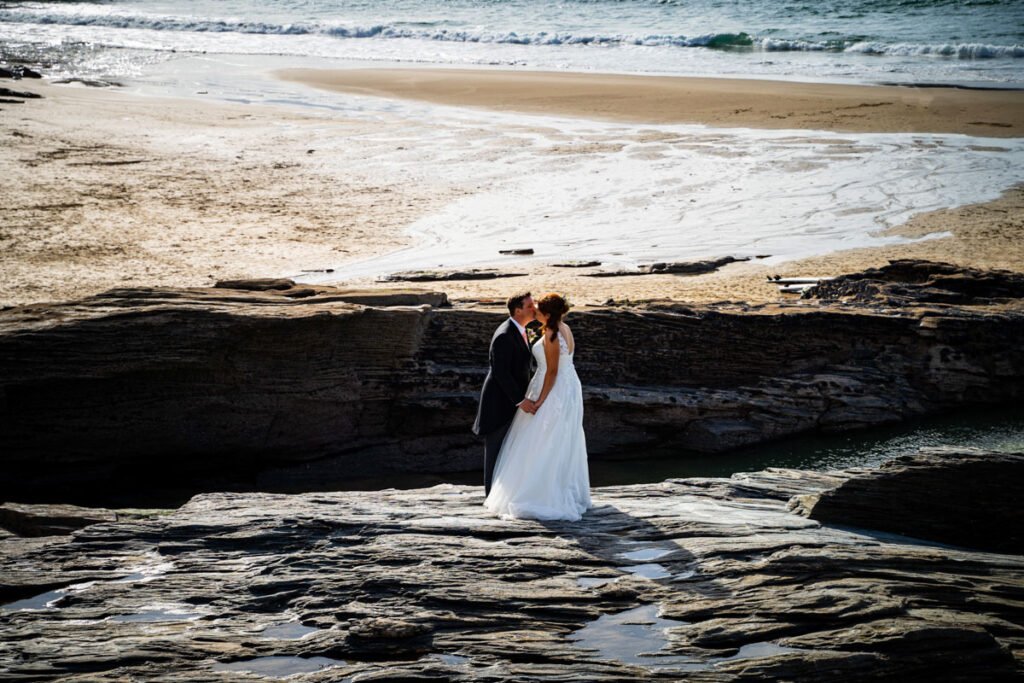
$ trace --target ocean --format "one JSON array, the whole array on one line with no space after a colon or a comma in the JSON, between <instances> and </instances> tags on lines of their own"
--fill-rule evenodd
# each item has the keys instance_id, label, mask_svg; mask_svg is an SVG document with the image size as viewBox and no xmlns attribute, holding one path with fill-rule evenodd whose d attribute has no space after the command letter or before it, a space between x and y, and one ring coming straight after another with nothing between
<instances>
[{"instance_id":1,"label":"ocean","mask_svg":"<svg viewBox=\"0 0 1024 683\"><path fill-rule=\"evenodd\" d=\"M67 75L118 78L138 76L151 64L197 54L272 55L374 63L505 66L530 69L767 78L834 82L951 84L994 87L1020 87L1024 82L1024 2L1017 0L395 0L386 3L367 0L110 0L102 2L0 2L0 56L40 55L58 62Z\"/></svg>"}]
</instances>

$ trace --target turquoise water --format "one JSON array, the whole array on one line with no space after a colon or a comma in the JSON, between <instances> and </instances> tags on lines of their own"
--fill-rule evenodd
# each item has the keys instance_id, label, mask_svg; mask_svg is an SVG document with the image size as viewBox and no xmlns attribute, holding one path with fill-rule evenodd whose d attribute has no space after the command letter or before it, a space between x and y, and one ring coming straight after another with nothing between
<instances>
[{"instance_id":1,"label":"turquoise water","mask_svg":"<svg viewBox=\"0 0 1024 683\"><path fill-rule=\"evenodd\" d=\"M781 467L817 471L876 466L899 455L916 452L920 448L946 446L979 448L1005 452L1024 452L1024 405L1008 405L994 408L964 410L896 425L838 434L813 434L714 455L672 453L635 460L590 460L591 478L594 486L653 482L671 478L702 477L727 477L737 472L762 470L768 467Z\"/></svg>"},{"instance_id":2,"label":"turquoise water","mask_svg":"<svg viewBox=\"0 0 1024 683\"><path fill-rule=\"evenodd\" d=\"M0 44L7 53L31 46L74 53L75 69L115 76L131 75L153 60L207 52L254 55L285 55L340 60L466 65L493 65L548 69L751 76L843 81L950 82L996 85L1019 84L1024 53L1024 4L1018 0L763 0L744 2L729 0L400 0L384 3L361 0L279 0L271 3L248 0L116 0L96 3L38 2L0 3Z\"/></svg>"}]
</instances>

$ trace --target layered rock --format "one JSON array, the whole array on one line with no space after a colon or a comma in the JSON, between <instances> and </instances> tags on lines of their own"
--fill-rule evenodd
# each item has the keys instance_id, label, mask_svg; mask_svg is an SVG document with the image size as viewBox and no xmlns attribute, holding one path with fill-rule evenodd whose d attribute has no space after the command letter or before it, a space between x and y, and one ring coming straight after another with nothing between
<instances>
[{"instance_id":1,"label":"layered rock","mask_svg":"<svg viewBox=\"0 0 1024 683\"><path fill-rule=\"evenodd\" d=\"M1024 455L980 452L954 452L949 454L949 463L941 467L935 465L945 454L941 451L929 451L884 463L879 469L866 471L851 477L838 486L820 493L794 498L792 508L820 522L878 529L931 540L1003 553L1024 554Z\"/></svg>"},{"instance_id":2,"label":"layered rock","mask_svg":"<svg viewBox=\"0 0 1024 683\"><path fill-rule=\"evenodd\" d=\"M0 667L9 681L258 681L254 672L308 673L290 680L624 681L880 680L1002 681L1024 675L1024 625L1019 617L1024 558L950 547L869 529L831 526L787 512L789 497L821 495L871 473L859 471L815 473L776 469L724 479L683 480L594 490L595 506L579 523L504 521L485 514L481 488L446 485L421 490L303 494L204 494L171 514L147 519L93 524L66 537L4 538L0 552ZM991 456L996 466L974 484L981 490L1019 476L1019 464L996 454L919 454L915 467L952 487L963 479L960 464ZM918 481L894 480L889 496L917 496Z\"/></svg>"},{"instance_id":3,"label":"layered rock","mask_svg":"<svg viewBox=\"0 0 1024 683\"><path fill-rule=\"evenodd\" d=\"M166 485L180 478L212 490L231 477L261 488L339 486L348 478L392 473L469 471L480 467L479 442L469 431L486 368L489 337L505 315L502 306L448 306L444 294L412 291L367 293L270 281L204 290L117 290L76 303L19 307L0 312L0 457L8 475L0 484L0 496L75 501L92 492ZM811 300L755 308L743 305L693 306L669 303L584 309L571 314L579 349L575 360L585 385L587 442L593 457L623 457L656 449L715 452L809 431L857 429L967 404L1017 400L1024 392L1024 308L1004 297L998 307L991 301L892 307L884 302L826 303Z\"/></svg>"}]
</instances>

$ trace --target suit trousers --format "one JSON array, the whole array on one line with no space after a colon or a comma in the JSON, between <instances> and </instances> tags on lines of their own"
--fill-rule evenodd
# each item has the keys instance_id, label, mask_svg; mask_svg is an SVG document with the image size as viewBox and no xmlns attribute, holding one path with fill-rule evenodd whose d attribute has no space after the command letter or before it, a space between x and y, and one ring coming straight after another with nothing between
<instances>
[{"instance_id":1,"label":"suit trousers","mask_svg":"<svg viewBox=\"0 0 1024 683\"><path fill-rule=\"evenodd\" d=\"M485 435L485 461L484 476L485 496L488 495L492 484L493 474L501 447L513 421L511 420L495 430Z\"/></svg>"}]
</instances>

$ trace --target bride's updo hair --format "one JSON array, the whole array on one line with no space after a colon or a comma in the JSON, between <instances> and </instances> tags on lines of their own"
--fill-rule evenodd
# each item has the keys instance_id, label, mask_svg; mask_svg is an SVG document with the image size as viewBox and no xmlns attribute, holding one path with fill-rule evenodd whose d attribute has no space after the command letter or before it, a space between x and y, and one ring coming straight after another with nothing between
<instances>
[{"instance_id":1,"label":"bride's updo hair","mask_svg":"<svg viewBox=\"0 0 1024 683\"><path fill-rule=\"evenodd\" d=\"M548 293L539 300L536 305L541 312L548 316L548 320L546 324L545 329L552 332L551 340L557 339L559 324L562 318L568 311L570 307L565 298L556 293Z\"/></svg>"}]
</instances>

